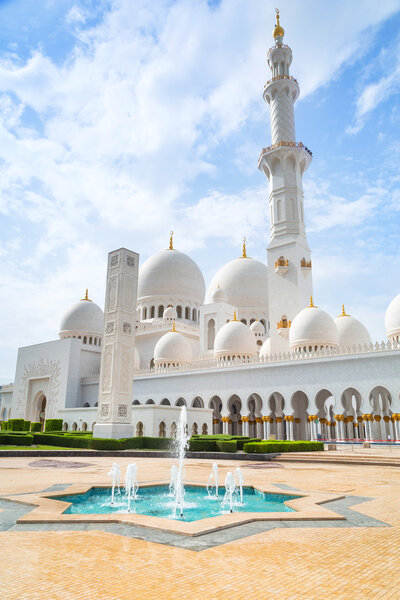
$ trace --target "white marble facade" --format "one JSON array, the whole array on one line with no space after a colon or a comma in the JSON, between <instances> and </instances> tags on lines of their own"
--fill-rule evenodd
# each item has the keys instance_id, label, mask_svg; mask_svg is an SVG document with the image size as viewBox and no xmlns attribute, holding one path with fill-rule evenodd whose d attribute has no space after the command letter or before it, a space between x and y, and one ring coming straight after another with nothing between
<instances>
[{"instance_id":1,"label":"white marble facade","mask_svg":"<svg viewBox=\"0 0 400 600\"><path fill-rule=\"evenodd\" d=\"M278 24L274 31L274 44L267 54L271 75L264 89L264 98L271 111L272 143L261 151L258 166L269 180L270 232L266 264L247 257L245 241L241 252L215 274L207 290L201 270L192 259L175 248L171 234L169 246L153 255L139 267L137 301L124 321L131 323L129 335L130 357L124 369L120 360L117 365L130 399L124 423L131 435L173 436L180 405L187 404L190 432L224 432L290 439L313 439L317 437L343 439L400 439L400 295L396 296L388 308L385 321L388 340L372 344L367 328L343 309L340 316L333 318L314 303L312 296L312 261L306 235L302 178L312 159L311 151L295 137L294 104L299 94L299 84L290 74L292 51L283 41L284 31ZM58 340L19 349L14 385L1 388L0 418L21 417L35 421L44 417L61 417L67 429L91 429L98 422L99 382L102 351L112 333L109 318L104 319L103 311L86 295L62 317ZM126 254L137 260L138 254L123 250ZM124 330L121 339L129 339Z\"/></svg>"}]
</instances>

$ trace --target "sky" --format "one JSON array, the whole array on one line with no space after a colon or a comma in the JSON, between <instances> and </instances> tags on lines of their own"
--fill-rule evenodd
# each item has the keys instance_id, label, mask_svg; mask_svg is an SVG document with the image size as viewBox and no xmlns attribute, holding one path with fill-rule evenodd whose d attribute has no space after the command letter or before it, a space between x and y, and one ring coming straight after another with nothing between
<instances>
[{"instance_id":1,"label":"sky","mask_svg":"<svg viewBox=\"0 0 400 600\"><path fill-rule=\"evenodd\" d=\"M313 160L304 178L306 228L312 254L315 303L335 317L344 303L348 312L365 323L374 341L384 339L384 315L388 304L400 291L400 0L278 0L119 0L0 0L0 384L13 381L18 347L56 339L62 314L88 290L91 298L103 307L107 252L123 246L140 253L141 261L168 245L170 230L174 230L174 247L190 255L202 269L207 284L219 267L241 254L242 236L247 236L248 255L265 262L269 238L268 183L256 166L260 150L270 143L269 109L262 99L263 86L270 74L265 55L272 44L275 6L280 9L285 39L294 52L291 74L299 80L300 96L295 107L296 137L313 151Z\"/></svg>"}]
</instances>

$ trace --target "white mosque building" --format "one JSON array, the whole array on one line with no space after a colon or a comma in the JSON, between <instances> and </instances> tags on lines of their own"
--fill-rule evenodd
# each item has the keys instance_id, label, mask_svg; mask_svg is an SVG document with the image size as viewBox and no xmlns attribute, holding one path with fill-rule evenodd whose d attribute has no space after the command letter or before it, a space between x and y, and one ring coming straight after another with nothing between
<instances>
[{"instance_id":1,"label":"white mosque building","mask_svg":"<svg viewBox=\"0 0 400 600\"><path fill-rule=\"evenodd\" d=\"M194 261L174 247L171 234L169 247L153 255L139 268L136 309L133 325L124 321L121 335L130 341L134 358L132 406L127 430L130 435L174 436L181 405L188 406L188 423L192 433L222 432L280 439L311 439L322 438L378 440L400 440L400 293L388 306L385 321L387 341L373 344L365 325L343 310L335 319L313 303L312 266L304 219L302 178L312 159L312 153L295 136L294 104L299 94L299 84L289 73L293 52L283 41L284 32L277 14L273 46L268 52L268 63L272 73L264 88L263 96L271 111L271 145L262 150L257 166L269 180L270 234L266 265L247 256L244 239L242 254L221 268L214 276L207 291L202 273ZM61 320L59 339L19 349L14 383L2 389L1 419L20 418L35 421L45 418L62 418L65 430L90 430L108 410L99 408L101 354L115 327L86 293L85 297L70 308ZM109 268L117 264L122 250L110 253ZM132 373L121 362L122 376ZM122 417L128 413L123 407L118 414Z\"/></svg>"}]
</instances>

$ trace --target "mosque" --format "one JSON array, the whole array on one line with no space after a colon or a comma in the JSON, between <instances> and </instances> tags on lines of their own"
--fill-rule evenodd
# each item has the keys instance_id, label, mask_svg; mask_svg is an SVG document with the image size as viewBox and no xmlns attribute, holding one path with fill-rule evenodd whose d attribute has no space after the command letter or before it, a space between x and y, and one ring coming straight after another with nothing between
<instances>
[{"instance_id":1,"label":"mosque","mask_svg":"<svg viewBox=\"0 0 400 600\"><path fill-rule=\"evenodd\" d=\"M290 73L292 50L283 42L284 33L278 14L267 61L272 73L262 92L271 114L271 144L260 152L258 167L269 181L270 233L266 264L248 257L244 240L241 254L216 272L207 289L200 269L191 258L175 248L172 233L169 246L149 258L138 269L132 320L121 321L121 342L128 350L118 363L130 405L119 404L116 419L125 422L125 435L174 436L181 405L188 406L188 424L192 433L229 433L281 439L329 439L400 440L400 294L389 304L385 319L387 341L373 344L366 327L343 309L335 319L313 302L311 251L307 241L304 217L302 178L312 159L312 152L295 137L294 104L299 95L299 83ZM59 339L19 349L14 383L3 387L0 419L17 418L38 421L47 418L62 418L65 430L91 430L111 414L101 399L111 372L110 343L118 320L112 320L86 295L66 312L61 321ZM134 269L137 255L121 249L109 254L108 268L111 273L123 258ZM117 285L111 276L108 299Z\"/></svg>"}]
</instances>

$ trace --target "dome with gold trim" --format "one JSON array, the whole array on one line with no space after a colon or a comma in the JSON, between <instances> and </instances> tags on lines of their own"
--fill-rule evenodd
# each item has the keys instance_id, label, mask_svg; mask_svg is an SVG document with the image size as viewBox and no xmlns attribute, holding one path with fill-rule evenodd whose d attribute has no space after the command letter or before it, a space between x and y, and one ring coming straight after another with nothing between
<instances>
[{"instance_id":1,"label":"dome with gold trim","mask_svg":"<svg viewBox=\"0 0 400 600\"><path fill-rule=\"evenodd\" d=\"M61 321L59 336L60 338L73 337L80 337L94 335L100 338L103 334L104 320L104 315L102 309L88 297L88 290L86 290L85 297L71 307L64 315Z\"/></svg>"}]
</instances>

